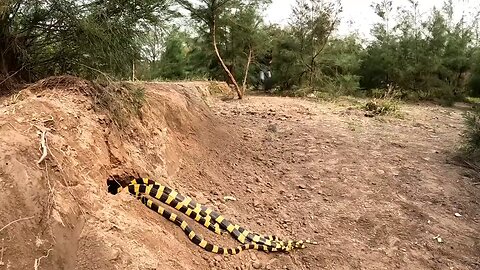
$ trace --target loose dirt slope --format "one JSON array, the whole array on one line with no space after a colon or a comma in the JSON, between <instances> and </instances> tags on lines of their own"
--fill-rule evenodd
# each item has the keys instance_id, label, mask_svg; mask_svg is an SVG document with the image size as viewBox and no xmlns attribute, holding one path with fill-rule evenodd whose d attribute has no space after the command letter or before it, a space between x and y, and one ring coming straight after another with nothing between
<instances>
[{"instance_id":1,"label":"loose dirt slope","mask_svg":"<svg viewBox=\"0 0 480 270\"><path fill-rule=\"evenodd\" d=\"M0 227L20 218L24 218L0 231L0 269L34 269L35 259L41 258L39 269L368 269L476 269L480 268L479 209L479 191L464 170L447 162L458 140L462 125L460 111L435 107L404 106L405 120L393 118L369 119L358 110L331 103L317 103L296 99L264 97L251 97L243 101L216 101L209 97L209 83L143 84L147 95L140 119L134 120L123 131L116 128L107 115L95 110L88 83L71 78L68 85L40 83L5 101L0 111ZM181 230L150 211L126 194L112 196L106 193L105 181L109 174L126 171L152 177L219 210L234 221L259 232L295 238L313 238L322 244L288 254L267 254L249 251L233 257L208 254L189 242ZM40 156L38 130L50 128L46 136L50 152L44 163L36 164ZM225 237L216 237L197 225L199 233L220 245L233 246L237 244ZM237 201L223 202L225 195L236 197ZM439 235L443 243L432 238Z\"/></svg>"}]
</instances>

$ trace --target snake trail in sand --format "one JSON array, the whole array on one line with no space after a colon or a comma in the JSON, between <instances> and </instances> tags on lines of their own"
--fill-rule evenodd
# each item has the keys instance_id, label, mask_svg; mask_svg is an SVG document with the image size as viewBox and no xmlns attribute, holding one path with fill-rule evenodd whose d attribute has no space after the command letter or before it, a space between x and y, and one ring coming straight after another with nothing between
<instances>
[{"instance_id":1,"label":"snake trail in sand","mask_svg":"<svg viewBox=\"0 0 480 270\"><path fill-rule=\"evenodd\" d=\"M316 244L316 243L308 240L294 241L281 241L277 236L263 236L249 231L238 225L232 223L217 212L196 202L188 196L184 196L172 189L147 178L140 178L128 177L128 182L118 177L111 177L107 180L108 192L112 194L116 194L122 191L126 187L131 195L137 198L146 206L174 223L182 229L193 243L210 252L224 254L235 254L247 249L253 249L262 250L267 252L280 251L289 251L300 248L305 248L305 243ZM215 233L220 234L224 231L226 231L243 245L233 248L223 248L209 243L195 233L187 223L175 214L163 208L144 195L147 195L178 210Z\"/></svg>"}]
</instances>

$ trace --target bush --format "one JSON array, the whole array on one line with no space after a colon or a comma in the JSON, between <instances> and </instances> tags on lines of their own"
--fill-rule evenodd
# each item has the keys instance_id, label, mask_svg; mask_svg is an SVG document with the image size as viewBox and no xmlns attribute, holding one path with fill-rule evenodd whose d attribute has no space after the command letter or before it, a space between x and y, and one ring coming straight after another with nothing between
<instances>
[{"instance_id":1,"label":"bush","mask_svg":"<svg viewBox=\"0 0 480 270\"><path fill-rule=\"evenodd\" d=\"M396 103L392 100L373 99L365 104L363 107L364 110L367 111L366 116L371 117L373 117L379 115L384 115L397 111L398 107Z\"/></svg>"},{"instance_id":2,"label":"bush","mask_svg":"<svg viewBox=\"0 0 480 270\"><path fill-rule=\"evenodd\" d=\"M463 134L464 140L462 151L466 158L470 159L476 162L480 162L480 107L477 106L477 108L471 112L465 114L465 119L466 129Z\"/></svg>"}]
</instances>

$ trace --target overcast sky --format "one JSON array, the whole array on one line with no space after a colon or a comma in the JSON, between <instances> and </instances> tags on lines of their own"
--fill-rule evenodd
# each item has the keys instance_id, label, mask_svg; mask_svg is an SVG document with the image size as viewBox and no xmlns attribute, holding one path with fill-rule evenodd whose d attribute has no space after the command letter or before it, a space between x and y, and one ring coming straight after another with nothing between
<instances>
[{"instance_id":1,"label":"overcast sky","mask_svg":"<svg viewBox=\"0 0 480 270\"><path fill-rule=\"evenodd\" d=\"M369 0L341 0L343 6L342 19L342 23L339 29L339 34L343 35L353 30L358 30L363 37L368 37L371 26L378 20L371 7L370 6L373 1ZM271 5L266 12L267 22L282 24L287 24L290 16L293 4L295 4L295 0L273 0ZM457 8L457 16L461 16L462 12L469 13L480 9L480 0L453 0ZM443 0L420 0L420 11L428 13L434 6L443 7ZM408 4L408 0L393 0L394 6L404 6Z\"/></svg>"}]
</instances>

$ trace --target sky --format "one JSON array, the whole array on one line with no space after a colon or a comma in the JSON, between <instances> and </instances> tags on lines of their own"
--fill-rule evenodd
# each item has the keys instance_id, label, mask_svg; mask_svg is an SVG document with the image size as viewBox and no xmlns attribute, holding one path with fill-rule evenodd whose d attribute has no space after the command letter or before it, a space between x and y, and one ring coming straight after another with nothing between
<instances>
[{"instance_id":1,"label":"sky","mask_svg":"<svg viewBox=\"0 0 480 270\"><path fill-rule=\"evenodd\" d=\"M378 21L377 17L370 6L373 1L369 0L341 0L343 8L341 25L338 30L338 35L344 35L350 32L357 30L362 37L367 38L369 37L371 26ZM292 8L296 1L294 0L273 0L272 3L266 11L266 21L272 23L277 23L281 25L287 25ZM475 11L480 11L480 0L454 0L457 9L456 13L459 18L463 12L469 13ZM442 7L444 0L420 0L419 10L427 15L432 10L434 6ZM404 6L408 5L408 0L393 0L394 8L397 6Z\"/></svg>"}]
</instances>

